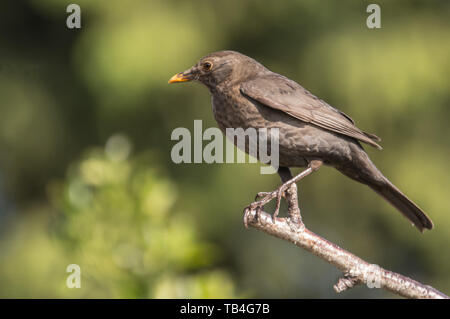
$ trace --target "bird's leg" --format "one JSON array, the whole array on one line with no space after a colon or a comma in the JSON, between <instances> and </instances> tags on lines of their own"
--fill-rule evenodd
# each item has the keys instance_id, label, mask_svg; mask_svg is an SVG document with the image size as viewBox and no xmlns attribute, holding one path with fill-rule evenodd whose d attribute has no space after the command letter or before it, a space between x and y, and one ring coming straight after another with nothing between
<instances>
[{"instance_id":1,"label":"bird's leg","mask_svg":"<svg viewBox=\"0 0 450 319\"><path fill-rule=\"evenodd\" d=\"M292 222L301 223L301 219L300 210L298 206L297 188L295 184L306 176L319 169L323 162L320 160L313 160L309 162L308 168L303 171L294 177L292 177L289 169L285 167L280 167L278 171L283 183L279 188L272 192L264 192L258 193L257 198L261 195L264 197L260 200L254 202L245 208L244 220L244 224L247 228L247 216L250 211L254 210L258 213L262 210L263 206L275 198L277 198L276 208L273 214L274 223L279 212L281 197L285 194L288 202L289 212L289 216Z\"/></svg>"}]
</instances>

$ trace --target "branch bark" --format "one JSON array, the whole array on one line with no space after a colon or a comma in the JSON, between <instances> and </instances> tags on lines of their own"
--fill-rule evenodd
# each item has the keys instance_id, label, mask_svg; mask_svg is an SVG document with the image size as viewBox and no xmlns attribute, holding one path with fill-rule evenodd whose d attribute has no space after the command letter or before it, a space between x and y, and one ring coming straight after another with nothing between
<instances>
[{"instance_id":1,"label":"branch bark","mask_svg":"<svg viewBox=\"0 0 450 319\"><path fill-rule=\"evenodd\" d=\"M386 270L376 265L367 262L307 229L303 224L298 224L290 223L288 218L277 218L273 221L272 216L262 211L251 210L247 212L247 221L248 225L271 235L290 242L321 258L336 267L345 274L334 287L334 290L339 293L352 287L357 284L364 283L371 288L383 288L396 294L408 298L447 299L450 297L432 287L421 283L400 274Z\"/></svg>"}]
</instances>

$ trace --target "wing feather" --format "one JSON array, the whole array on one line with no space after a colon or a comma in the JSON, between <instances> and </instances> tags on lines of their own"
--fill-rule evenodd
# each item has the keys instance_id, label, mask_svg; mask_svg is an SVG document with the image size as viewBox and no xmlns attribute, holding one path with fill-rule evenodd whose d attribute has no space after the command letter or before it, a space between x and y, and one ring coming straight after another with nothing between
<instances>
[{"instance_id":1,"label":"wing feather","mask_svg":"<svg viewBox=\"0 0 450 319\"><path fill-rule=\"evenodd\" d=\"M373 134L364 132L354 125L354 121L347 115L331 106L313 95L297 83L283 76L273 73L273 74L247 81L241 84L240 90L242 94L264 105L284 112L297 119L340 134L351 137L382 150L382 147L375 141L381 141L379 137Z\"/></svg>"}]
</instances>

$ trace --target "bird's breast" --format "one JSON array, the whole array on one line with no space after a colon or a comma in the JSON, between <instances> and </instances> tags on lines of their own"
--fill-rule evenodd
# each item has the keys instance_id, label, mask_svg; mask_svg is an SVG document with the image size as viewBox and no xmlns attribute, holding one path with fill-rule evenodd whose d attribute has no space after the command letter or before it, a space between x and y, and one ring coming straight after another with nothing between
<instances>
[{"instance_id":1,"label":"bird's breast","mask_svg":"<svg viewBox=\"0 0 450 319\"><path fill-rule=\"evenodd\" d=\"M309 159L320 158L328 162L327 158L336 156L343 157L342 160L348 161L351 156L350 151L347 147L347 141L343 140L333 133L292 117L285 113L260 104L256 101L252 101L242 95L238 88L225 92L215 92L212 96L212 107L214 115L220 129L224 132L228 128L241 128L270 129L274 128L278 129L280 164L284 166L306 166Z\"/></svg>"},{"instance_id":2,"label":"bird's breast","mask_svg":"<svg viewBox=\"0 0 450 319\"><path fill-rule=\"evenodd\" d=\"M238 89L232 89L225 92L217 92L212 95L212 107L214 116L220 128L223 130L227 128L243 128L245 129L258 123L251 122L258 118L258 113L256 108L246 101L239 91Z\"/></svg>"}]
</instances>

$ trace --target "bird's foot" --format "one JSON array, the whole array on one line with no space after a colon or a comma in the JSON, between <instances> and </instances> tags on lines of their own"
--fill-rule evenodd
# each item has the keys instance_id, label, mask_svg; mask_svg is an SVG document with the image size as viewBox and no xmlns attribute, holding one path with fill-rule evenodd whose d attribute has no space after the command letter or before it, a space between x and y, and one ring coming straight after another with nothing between
<instances>
[{"instance_id":1,"label":"bird's foot","mask_svg":"<svg viewBox=\"0 0 450 319\"><path fill-rule=\"evenodd\" d=\"M247 206L244 210L244 224L247 229L248 227L248 215L251 211L255 211L256 213L255 217L258 218L259 214L262 210L265 205L275 198L277 199L275 211L272 215L272 220L275 224L275 222L279 213L281 203L281 199L284 195L285 187L284 189L283 185L274 191L270 192L259 192L256 196L254 202ZM259 200L257 199L262 198Z\"/></svg>"},{"instance_id":2,"label":"bird's foot","mask_svg":"<svg viewBox=\"0 0 450 319\"><path fill-rule=\"evenodd\" d=\"M256 211L255 218L258 218L260 213L265 205L273 199L277 199L275 210L271 218L274 224L279 213L281 199L284 195L288 204L288 214L289 216L288 221L292 228L304 228L298 203L297 187L296 183L313 172L318 170L323 163L321 160L312 160L309 164L307 169L306 169L294 177L291 176L289 171L288 171L290 178L274 191L270 192L261 192L257 194L255 201L244 209L244 224L247 229L248 227L248 217L251 212ZM262 197L262 199L257 199Z\"/></svg>"}]
</instances>

